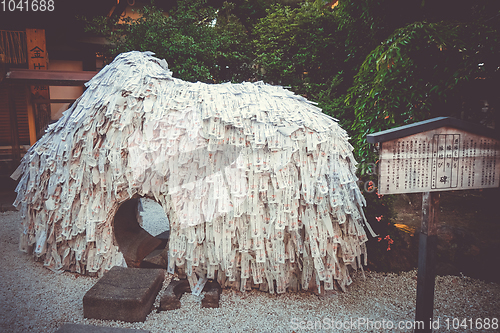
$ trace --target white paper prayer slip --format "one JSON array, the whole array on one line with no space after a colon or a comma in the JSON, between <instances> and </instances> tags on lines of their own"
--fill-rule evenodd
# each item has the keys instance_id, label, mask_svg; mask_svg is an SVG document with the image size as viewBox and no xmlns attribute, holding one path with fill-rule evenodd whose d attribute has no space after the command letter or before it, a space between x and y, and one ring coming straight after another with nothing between
<instances>
[{"instance_id":1,"label":"white paper prayer slip","mask_svg":"<svg viewBox=\"0 0 500 333\"><path fill-rule=\"evenodd\" d=\"M26 251L33 246L34 252L50 269L101 273L114 265L125 265L113 232L113 217L120 204L136 194L153 198L163 206L170 220L168 272L173 273L176 266L181 266L189 273L199 269L209 279L217 278L244 290L253 283L268 291L281 293L299 287L307 289L323 282L325 290L334 289L334 280L343 289L351 283L347 266L362 267L361 254L366 259L366 238L363 210L364 200L356 185L355 164L347 134L335 121L306 99L287 90L260 82L216 85L186 82L172 77L165 61L153 57L151 53L129 52L120 55L86 84L86 91L27 153L13 176L20 177L15 205L21 207L23 222L20 249Z\"/></svg>"}]
</instances>

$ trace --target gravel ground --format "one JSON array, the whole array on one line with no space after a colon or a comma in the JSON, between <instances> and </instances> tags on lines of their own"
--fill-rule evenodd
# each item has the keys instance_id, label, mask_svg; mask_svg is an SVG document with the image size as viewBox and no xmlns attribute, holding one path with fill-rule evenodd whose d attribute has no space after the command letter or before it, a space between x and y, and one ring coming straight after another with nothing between
<instances>
[{"instance_id":1,"label":"gravel ground","mask_svg":"<svg viewBox=\"0 0 500 333\"><path fill-rule=\"evenodd\" d=\"M152 235L156 236L165 231L169 230L169 223L168 218L165 213L161 205L155 201L151 199L145 198L141 198L141 202L142 208L139 212L142 220L142 228Z\"/></svg>"},{"instance_id":2,"label":"gravel ground","mask_svg":"<svg viewBox=\"0 0 500 333\"><path fill-rule=\"evenodd\" d=\"M365 281L359 274L355 275L347 293L333 291L322 295L302 292L276 295L254 291L243 293L232 290L223 290L219 309L207 309L199 307L201 298L189 294L183 295L181 309L161 312L153 311L144 323L131 323L84 319L82 300L85 293L97 282L97 278L88 277L70 273L56 274L18 250L19 212L0 213L0 246L2 253L0 260L0 332L54 332L63 324L68 322L107 326L137 328L158 332L198 331L203 332L273 332L310 331L411 332L411 329L398 329L397 325L412 325L415 311L416 271L394 274L367 272ZM500 318L500 285L463 277L445 276L436 278L434 321L439 320L440 328L437 332L500 331L470 329L471 325L491 323L492 318ZM468 328L453 329L453 324L459 324L455 318L460 318L460 324L466 324ZM376 329L367 329L366 325L358 325L367 319ZM164 282L164 289L168 282L169 278ZM335 325L343 325L338 330ZM391 323L395 327L389 330Z\"/></svg>"}]
</instances>

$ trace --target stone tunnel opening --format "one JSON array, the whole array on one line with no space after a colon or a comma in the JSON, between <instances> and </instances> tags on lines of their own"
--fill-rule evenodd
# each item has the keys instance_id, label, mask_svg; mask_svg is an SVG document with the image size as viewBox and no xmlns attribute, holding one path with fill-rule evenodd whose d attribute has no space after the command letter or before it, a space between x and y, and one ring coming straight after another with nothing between
<instances>
[{"instance_id":1,"label":"stone tunnel opening","mask_svg":"<svg viewBox=\"0 0 500 333\"><path fill-rule=\"evenodd\" d=\"M162 207L155 201L145 197L135 196L121 204L114 217L113 226L115 239L119 248L123 255L128 267L155 268L166 268L168 261L168 241L170 233L168 219L165 214Z\"/></svg>"}]
</instances>

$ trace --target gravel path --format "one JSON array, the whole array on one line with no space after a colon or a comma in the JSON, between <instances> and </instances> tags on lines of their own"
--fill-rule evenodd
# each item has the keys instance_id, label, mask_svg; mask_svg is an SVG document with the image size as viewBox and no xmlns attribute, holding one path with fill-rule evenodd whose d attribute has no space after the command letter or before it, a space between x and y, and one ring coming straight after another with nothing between
<instances>
[{"instance_id":1,"label":"gravel path","mask_svg":"<svg viewBox=\"0 0 500 333\"><path fill-rule=\"evenodd\" d=\"M158 332L289 332L302 330L340 332L348 331L371 332L411 332L411 329L398 329L398 324L411 325L414 318L416 287L416 271L399 274L391 274L368 272L364 281L360 275L354 275L354 282L347 293L333 292L319 296L309 293L290 293L276 295L255 291L244 293L231 290L223 290L219 309L205 309L200 307L200 298L189 294L183 296L181 309L157 313L153 311L144 323L130 323L84 319L82 301L84 295L98 279L70 273L56 274L18 250L18 224L20 218L18 212L0 213L0 246L2 253L0 260L0 332L54 332L64 323L68 322L107 326L137 328ZM434 321L439 319L440 329L435 332L500 331L469 329L477 323L485 323L492 318L500 318L500 285L462 277L446 276L436 278ZM470 328L452 329L454 318L473 319L464 323ZM376 328L367 330L366 325L358 325L367 319ZM447 319L450 327L446 329ZM392 323L394 329L388 329ZM335 325L342 325L338 330Z\"/></svg>"},{"instance_id":2,"label":"gravel path","mask_svg":"<svg viewBox=\"0 0 500 333\"><path fill-rule=\"evenodd\" d=\"M142 227L149 233L154 236L156 236L169 229L169 223L168 218L165 213L161 205L154 200L145 198L141 198L141 202L139 214L140 214L142 221Z\"/></svg>"}]
</instances>

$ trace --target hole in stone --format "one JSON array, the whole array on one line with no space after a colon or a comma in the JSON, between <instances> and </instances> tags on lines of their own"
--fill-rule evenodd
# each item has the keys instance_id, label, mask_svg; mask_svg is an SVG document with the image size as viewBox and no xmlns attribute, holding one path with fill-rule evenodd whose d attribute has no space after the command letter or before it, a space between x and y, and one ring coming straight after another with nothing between
<instances>
[{"instance_id":1,"label":"hole in stone","mask_svg":"<svg viewBox=\"0 0 500 333\"><path fill-rule=\"evenodd\" d=\"M168 250L169 226L164 212L160 205L153 200L142 198L136 196L122 203L115 214L113 226L115 238L119 248L124 257L128 267L162 268L166 268L168 256Z\"/></svg>"}]
</instances>

